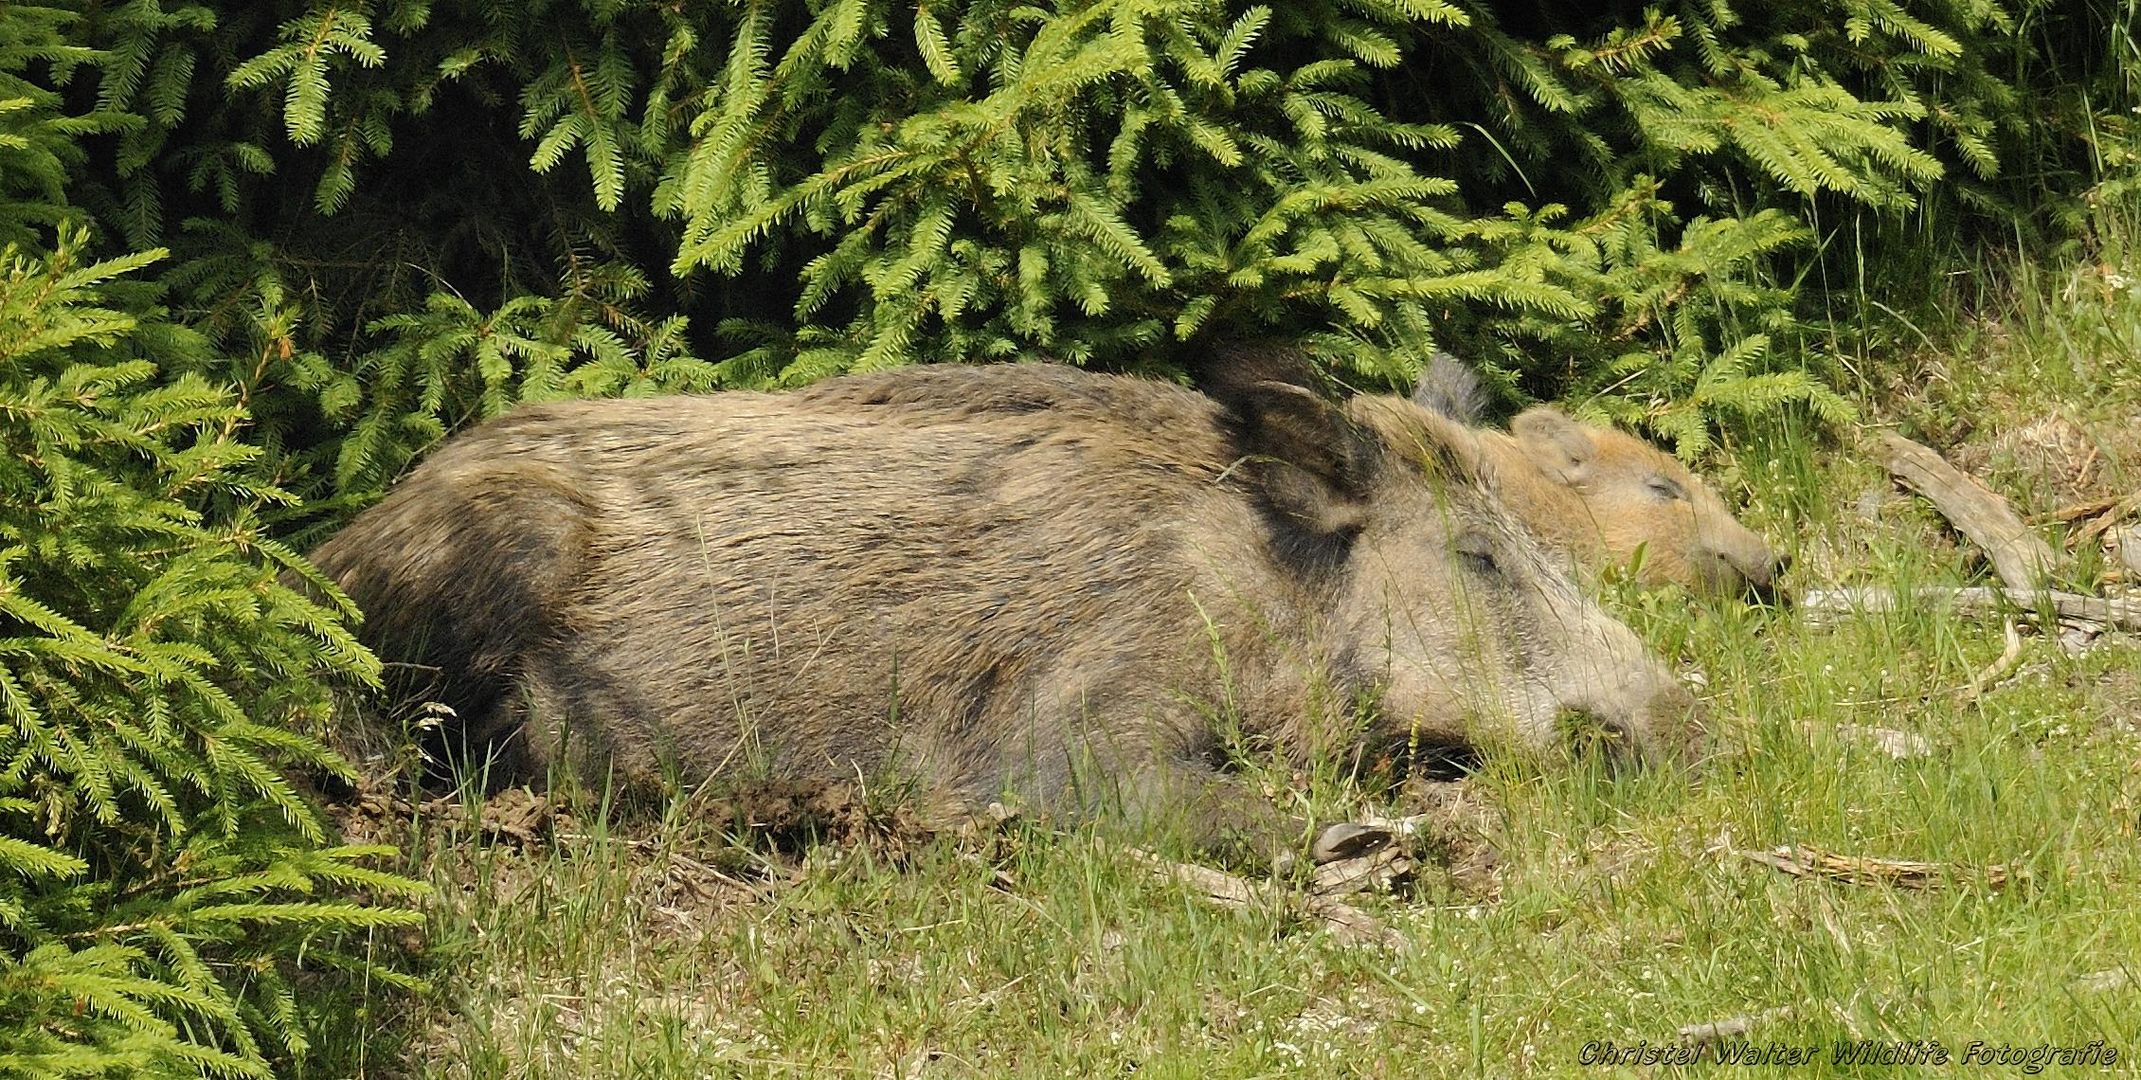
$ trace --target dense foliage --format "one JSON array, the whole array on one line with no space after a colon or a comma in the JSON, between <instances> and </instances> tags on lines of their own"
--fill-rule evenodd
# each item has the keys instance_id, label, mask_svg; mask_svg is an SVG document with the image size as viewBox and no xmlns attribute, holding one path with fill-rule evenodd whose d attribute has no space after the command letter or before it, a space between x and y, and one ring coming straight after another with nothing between
<instances>
[{"instance_id":1,"label":"dense foliage","mask_svg":"<svg viewBox=\"0 0 2141 1080\"><path fill-rule=\"evenodd\" d=\"M1992 0L1712 0L1658 6L1342 0L1257 5L1206 0L669 2L665 0L44 0L0 5L0 712L0 1073L257 1072L300 1055L308 1017L289 980L304 965L344 964L350 934L410 916L349 898L407 896L410 887L330 842L282 770L342 768L313 740L333 687L375 677L346 620L288 587L311 574L292 552L367 500L445 432L528 399L796 384L847 369L1041 355L1107 368L1170 371L1218 338L1293 337L1355 381L1401 385L1437 345L1480 363L1504 396L1567 395L1701 455L1720 428L1794 407L1831 422L1849 414L1810 343L1798 283L1814 271L1925 273L1870 242L1938 216L1951 243L2008 234L2014 205L2075 206L2101 164L2133 151L2127 8Z\"/></svg>"},{"instance_id":2,"label":"dense foliage","mask_svg":"<svg viewBox=\"0 0 2141 1080\"><path fill-rule=\"evenodd\" d=\"M1188 0L657 3L651 0L134 3L7 8L9 56L68 113L70 141L27 172L96 220L113 249L168 245L167 300L220 358L200 372L245 394L279 479L309 499L374 492L445 429L529 397L795 383L855 367L1044 354L1086 365L1167 369L1216 336L1299 337L1358 378L1401 384L1437 342L1485 365L1506 393L1581 394L1699 454L1717 423L1797 401L1834 420L1846 406L1806 372L1793 286L1813 260L1927 198L1979 211L2054 188L2089 162L2092 108L2118 89L2104 49L2116 10L1964 0L1607 7L1356 0L1254 5ZM2050 61L2075 76L2043 92ZM2002 181L2010 158L2029 180Z\"/></svg>"},{"instance_id":3,"label":"dense foliage","mask_svg":"<svg viewBox=\"0 0 2141 1080\"><path fill-rule=\"evenodd\" d=\"M377 665L350 637L345 610L320 609L279 576L311 572L263 527L261 512L293 501L260 478L261 449L243 441L247 413L230 388L203 377L218 364L198 333L165 317L138 277L163 251L91 259L83 219L66 204L93 152L85 136L126 130L113 116L64 117L53 93L22 76L33 60L62 67L98 56L49 32L66 24L59 14L0 8L0 641L0 1076L268 1075L273 1062L302 1060L316 1013L337 1003L305 1000L297 988L310 971L363 967L367 933L418 919L403 903L420 886L372 866L384 850L335 845L284 770L346 773L348 768L306 733L323 724L334 684L374 681ZM406 983L389 968L373 977Z\"/></svg>"},{"instance_id":4,"label":"dense foliage","mask_svg":"<svg viewBox=\"0 0 2141 1080\"><path fill-rule=\"evenodd\" d=\"M289 500L247 475L260 451L233 438L244 417L228 391L191 374L159 379L159 361L182 354L194 337L174 325L145 329L135 317L105 305L108 284L158 253L79 266L79 234L63 233L58 250L42 259L10 246L0 253L0 678L0 1075L264 1075L268 1061L303 1054L307 1019L287 962L303 950L308 967L357 964L346 951L368 930L414 921L412 910L368 905L341 894L414 895L418 885L364 865L380 849L326 846L321 822L280 771L293 765L346 773L348 768L305 734L325 718L329 673L371 680L377 666L351 638L338 612L323 611L277 578L279 571L308 573L293 553L261 531L254 508ZM208 502L228 508L211 520L200 508Z\"/></svg>"}]
</instances>

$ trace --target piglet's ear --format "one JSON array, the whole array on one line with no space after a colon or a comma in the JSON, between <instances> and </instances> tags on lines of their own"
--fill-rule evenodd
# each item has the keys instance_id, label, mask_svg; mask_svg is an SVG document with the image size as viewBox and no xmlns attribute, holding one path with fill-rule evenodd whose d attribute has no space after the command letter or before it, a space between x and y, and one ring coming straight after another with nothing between
<instances>
[{"instance_id":1,"label":"piglet's ear","mask_svg":"<svg viewBox=\"0 0 2141 1080\"><path fill-rule=\"evenodd\" d=\"M1286 381L1265 380L1226 390L1221 398L1234 414L1245 461L1271 510L1309 533L1329 537L1348 536L1365 525L1367 504L1381 464L1382 448L1372 434L1351 419L1339 405L1308 388Z\"/></svg>"},{"instance_id":2,"label":"piglet's ear","mask_svg":"<svg viewBox=\"0 0 2141 1080\"><path fill-rule=\"evenodd\" d=\"M1512 421L1512 431L1530 460L1549 475L1565 483L1577 483L1587 474L1596 456L1596 447L1590 432L1581 424L1552 407L1540 406L1525 411Z\"/></svg>"}]
</instances>

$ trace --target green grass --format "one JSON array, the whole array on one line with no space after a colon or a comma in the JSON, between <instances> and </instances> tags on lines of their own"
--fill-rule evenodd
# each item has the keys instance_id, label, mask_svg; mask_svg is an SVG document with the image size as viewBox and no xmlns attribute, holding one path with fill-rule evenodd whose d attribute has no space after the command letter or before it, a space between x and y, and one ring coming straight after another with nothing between
<instances>
[{"instance_id":1,"label":"green grass","mask_svg":"<svg viewBox=\"0 0 2141 1080\"><path fill-rule=\"evenodd\" d=\"M1468 784L1500 814L1488 837L1500 858L1492 890L1467 889L1431 866L1411 896L1362 899L1407 937L1402 950L1345 946L1288 910L1224 911L1149 873L1098 836L1014 824L999 836L813 844L785 856L737 843L704 805L681 801L664 820L602 826L598 807L531 848L483 841L447 816L422 817L411 834L415 865L441 889L421 961L436 991L413 1004L375 997L322 1070L449 1077L944 1076L1614 1076L1577 1063L1587 1041L1672 1043L1678 1027L1788 1007L1751 1038L1821 1048L1814 1075L1890 1075L1896 1068L1832 1066L1827 1048L1842 1040L1939 1040L1958 1060L1970 1042L2115 1046L2125 1073L2141 1051L2141 644L2113 637L2070 656L2052 635L2029 634L2020 670L1975 702L1956 692L2003 650L2001 624L1928 607L1813 625L1799 613L1613 590L1611 601L1662 652L1703 673L1720 753L1702 773L1612 777L1600 768L1491 760ZM2114 289L2087 268L2033 271L1995 308L1935 330L1957 351L1893 358L1891 395L1867 401L1869 415L1983 439L2056 409L2101 432L2109 470L2141 466L2125 417L2141 415L2141 285ZM1798 555L1791 585L1955 583L1982 573L1926 508L1886 492L1879 469L1828 443L1785 432L1743 446L1719 473L1757 527ZM1953 871L1925 891L1793 877L1736 852L1801 844L1842 855L1935 862ZM1840 731L1849 724L1920 735L1932 753L1899 761ZM2090 989L2084 975L2132 970L2129 985ZM2132 486L2133 473L2105 471L2096 482Z\"/></svg>"}]
</instances>

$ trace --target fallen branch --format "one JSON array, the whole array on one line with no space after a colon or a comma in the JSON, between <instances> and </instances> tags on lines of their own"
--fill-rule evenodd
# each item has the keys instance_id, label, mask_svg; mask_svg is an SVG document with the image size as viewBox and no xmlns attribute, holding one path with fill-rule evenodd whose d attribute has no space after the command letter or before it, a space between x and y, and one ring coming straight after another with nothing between
<instances>
[{"instance_id":1,"label":"fallen branch","mask_svg":"<svg viewBox=\"0 0 2141 1080\"><path fill-rule=\"evenodd\" d=\"M1954 467L1928 447L1890 432L1880 437L1884 465L1894 477L1926 497L1963 534L1986 551L2000 580L2013 590L2033 590L2057 568L2057 557L2050 545L2026 526L2006 500Z\"/></svg>"},{"instance_id":2,"label":"fallen branch","mask_svg":"<svg viewBox=\"0 0 2141 1080\"><path fill-rule=\"evenodd\" d=\"M2130 968L2114 968L2089 973L2075 979L2071 985L2074 990L2087 993L2101 993L2124 988L2133 984L2134 980Z\"/></svg>"},{"instance_id":3,"label":"fallen branch","mask_svg":"<svg viewBox=\"0 0 2141 1080\"><path fill-rule=\"evenodd\" d=\"M1317 866L1311 871L1308 886L1310 892L1318 896L1332 896L1365 891L1390 891L1413 876L1415 869L1413 859L1397 846L1381 848L1359 857L1334 861Z\"/></svg>"},{"instance_id":4,"label":"fallen branch","mask_svg":"<svg viewBox=\"0 0 2141 1080\"><path fill-rule=\"evenodd\" d=\"M2115 550L2117 559L2126 570L2135 575L2141 575L2141 524L2124 527L2110 535L2110 544Z\"/></svg>"},{"instance_id":5,"label":"fallen branch","mask_svg":"<svg viewBox=\"0 0 2141 1080\"><path fill-rule=\"evenodd\" d=\"M2054 590L2010 590L1993 587L1922 587L1908 591L1864 586L1810 590L1794 599L1795 609L1807 614L1820 615L1891 611L1907 605L1945 603L1963 613L2000 613L2015 611L2026 617L2048 608L2059 620L2087 623L2130 631L2141 630L2141 600L2107 599Z\"/></svg>"},{"instance_id":6,"label":"fallen branch","mask_svg":"<svg viewBox=\"0 0 2141 1080\"><path fill-rule=\"evenodd\" d=\"M1888 728L1853 724L1842 724L1834 729L1837 737L1863 742L1884 754L1900 760L1908 760L1932 755L1933 749L1931 743L1920 735Z\"/></svg>"},{"instance_id":7,"label":"fallen branch","mask_svg":"<svg viewBox=\"0 0 2141 1080\"><path fill-rule=\"evenodd\" d=\"M1268 885L1264 885L1215 869L1172 861L1147 850L1132 848L1124 852L1159 876L1179 881L1222 906L1243 909L1259 906L1297 906L1300 911L1325 923L1339 939L1357 943L1379 944L1394 948L1405 946L1405 937L1365 911L1328 897L1297 894Z\"/></svg>"},{"instance_id":8,"label":"fallen branch","mask_svg":"<svg viewBox=\"0 0 2141 1080\"><path fill-rule=\"evenodd\" d=\"M1678 1035L1689 1044L1700 1045L1727 1039L1743 1038L1758 1027L1791 1018L1794 1011L1791 1006L1779 1006L1759 1012L1706 1023L1685 1025L1678 1029Z\"/></svg>"}]
</instances>

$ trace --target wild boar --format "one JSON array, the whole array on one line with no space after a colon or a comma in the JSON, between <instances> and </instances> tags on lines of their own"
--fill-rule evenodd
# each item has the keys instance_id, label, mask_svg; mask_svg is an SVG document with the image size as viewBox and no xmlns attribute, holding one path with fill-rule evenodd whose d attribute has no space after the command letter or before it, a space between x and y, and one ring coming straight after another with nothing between
<instances>
[{"instance_id":1,"label":"wild boar","mask_svg":"<svg viewBox=\"0 0 2141 1080\"><path fill-rule=\"evenodd\" d=\"M1105 811L1184 822L1199 845L1239 841L1278 852L1310 831L1232 774L1232 748L1263 747L1299 764L1500 740L1547 746L1580 714L1636 757L1685 757L1701 734L1693 699L1630 631L1583 597L1482 487L1472 441L1459 426L1399 398L1333 402L1299 385L1261 381L1227 403L1171 384L1042 364L922 367L835 379L808 390L529 405L454 438L311 557L367 613L361 637L385 657L438 673L430 692L454 711L449 741L494 748L505 777L536 778L555 765L626 783L718 777L910 782L978 803L1006 796L1074 817Z\"/></svg>"},{"instance_id":2,"label":"wild boar","mask_svg":"<svg viewBox=\"0 0 2141 1080\"><path fill-rule=\"evenodd\" d=\"M1770 595L1786 563L1760 535L1742 525L1714 491L1676 459L1641 439L1613 429L1578 422L1548 405L1519 413L1507 433L1472 426L1478 448L1508 509L1548 546L1590 566L1626 565L1643 548L1637 579L1647 584L1676 583L1696 590ZM1477 425L1485 402L1475 373L1444 352L1433 355L1414 392L1416 404L1467 425Z\"/></svg>"}]
</instances>

